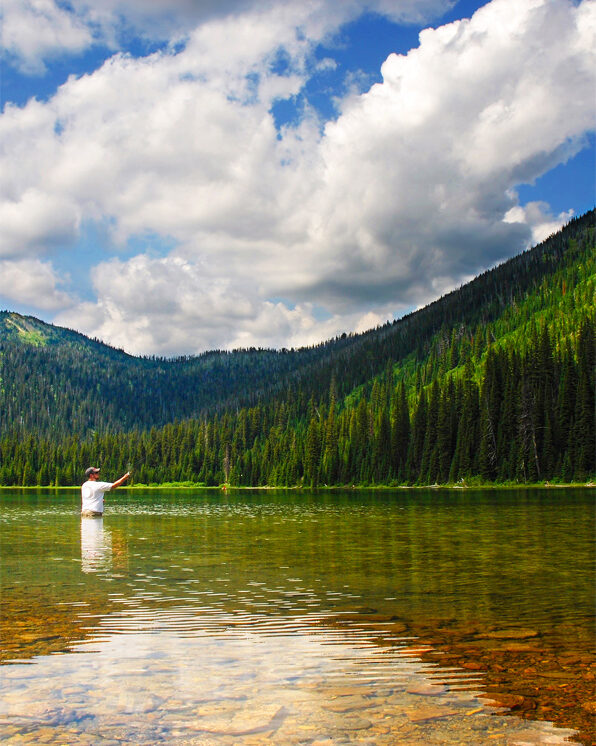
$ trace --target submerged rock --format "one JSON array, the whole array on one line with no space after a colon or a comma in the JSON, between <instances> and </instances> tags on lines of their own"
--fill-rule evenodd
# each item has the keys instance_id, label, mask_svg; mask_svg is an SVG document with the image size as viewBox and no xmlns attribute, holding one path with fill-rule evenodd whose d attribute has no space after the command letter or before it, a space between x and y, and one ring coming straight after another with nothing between
<instances>
[{"instance_id":1,"label":"submerged rock","mask_svg":"<svg viewBox=\"0 0 596 746\"><path fill-rule=\"evenodd\" d=\"M514 694L502 693L491 693L489 703L493 705L493 706L504 707L511 709L519 708L524 704L525 700L523 696Z\"/></svg>"},{"instance_id":2,"label":"submerged rock","mask_svg":"<svg viewBox=\"0 0 596 746\"><path fill-rule=\"evenodd\" d=\"M449 717L459 714L457 710L447 708L438 706L422 706L406 711L406 714L409 720L413 723L422 723Z\"/></svg>"},{"instance_id":3,"label":"submerged rock","mask_svg":"<svg viewBox=\"0 0 596 746\"><path fill-rule=\"evenodd\" d=\"M526 628L508 628L506 629L494 630L483 634L481 637L484 638L500 640L520 640L538 637L539 635L537 630Z\"/></svg>"},{"instance_id":4,"label":"submerged rock","mask_svg":"<svg viewBox=\"0 0 596 746\"><path fill-rule=\"evenodd\" d=\"M441 684L435 684L429 683L422 681L424 682L415 683L409 686L406 690L407 693L422 696L427 696L431 697L438 696L446 692L447 690L445 686Z\"/></svg>"},{"instance_id":5,"label":"submerged rock","mask_svg":"<svg viewBox=\"0 0 596 746\"><path fill-rule=\"evenodd\" d=\"M372 727L372 723L368 720L358 717L350 717L343 720L341 724L341 729L350 731L363 730L368 729Z\"/></svg>"}]
</instances>

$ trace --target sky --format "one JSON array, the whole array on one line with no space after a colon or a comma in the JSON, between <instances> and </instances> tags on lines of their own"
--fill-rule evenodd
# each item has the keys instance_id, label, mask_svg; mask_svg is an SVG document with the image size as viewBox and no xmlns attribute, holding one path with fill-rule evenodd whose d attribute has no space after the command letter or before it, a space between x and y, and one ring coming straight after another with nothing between
<instances>
[{"instance_id":1,"label":"sky","mask_svg":"<svg viewBox=\"0 0 596 746\"><path fill-rule=\"evenodd\" d=\"M595 203L596 0L241 0L0 0L2 31L0 142L0 310L12 310L77 330L134 354L169 356L248 347L297 347L377 326L419 308L545 238Z\"/></svg>"}]
</instances>

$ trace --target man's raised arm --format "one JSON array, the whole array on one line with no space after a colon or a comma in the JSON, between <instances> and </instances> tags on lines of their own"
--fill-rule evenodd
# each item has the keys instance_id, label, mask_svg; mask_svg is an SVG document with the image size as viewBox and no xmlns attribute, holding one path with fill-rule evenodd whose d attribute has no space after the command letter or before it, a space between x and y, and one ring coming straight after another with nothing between
<instances>
[{"instance_id":1,"label":"man's raised arm","mask_svg":"<svg viewBox=\"0 0 596 746\"><path fill-rule=\"evenodd\" d=\"M112 485L110 489L111 490L115 489L122 485L130 476L130 472L125 473L120 479L116 480Z\"/></svg>"}]
</instances>

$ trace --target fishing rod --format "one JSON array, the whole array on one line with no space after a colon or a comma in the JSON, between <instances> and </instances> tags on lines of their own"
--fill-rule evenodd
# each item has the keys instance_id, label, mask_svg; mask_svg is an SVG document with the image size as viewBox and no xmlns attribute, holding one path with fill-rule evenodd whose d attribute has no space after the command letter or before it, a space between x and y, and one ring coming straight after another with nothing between
<instances>
[{"instance_id":1,"label":"fishing rod","mask_svg":"<svg viewBox=\"0 0 596 746\"><path fill-rule=\"evenodd\" d=\"M127 471L131 472L137 469L141 464L144 460L144 459L145 458L141 457L139 458L133 462L128 462L127 467Z\"/></svg>"},{"instance_id":2,"label":"fishing rod","mask_svg":"<svg viewBox=\"0 0 596 746\"><path fill-rule=\"evenodd\" d=\"M133 472L135 472L145 459L141 457L132 462L128 462L127 466L127 470L129 477L132 477Z\"/></svg>"}]
</instances>

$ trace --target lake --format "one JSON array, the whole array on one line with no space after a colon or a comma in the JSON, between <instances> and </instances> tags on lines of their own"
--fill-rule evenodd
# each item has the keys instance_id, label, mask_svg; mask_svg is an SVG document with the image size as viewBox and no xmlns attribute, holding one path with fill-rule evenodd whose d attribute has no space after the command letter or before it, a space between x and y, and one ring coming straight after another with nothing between
<instances>
[{"instance_id":1,"label":"lake","mask_svg":"<svg viewBox=\"0 0 596 746\"><path fill-rule=\"evenodd\" d=\"M278 491L119 491L107 495L104 518L80 518L78 493L58 490L0 491L1 600L0 739L7 743L136 744L486 744L592 743L594 739L595 689L595 489L470 491L415 490L290 492Z\"/></svg>"}]
</instances>

